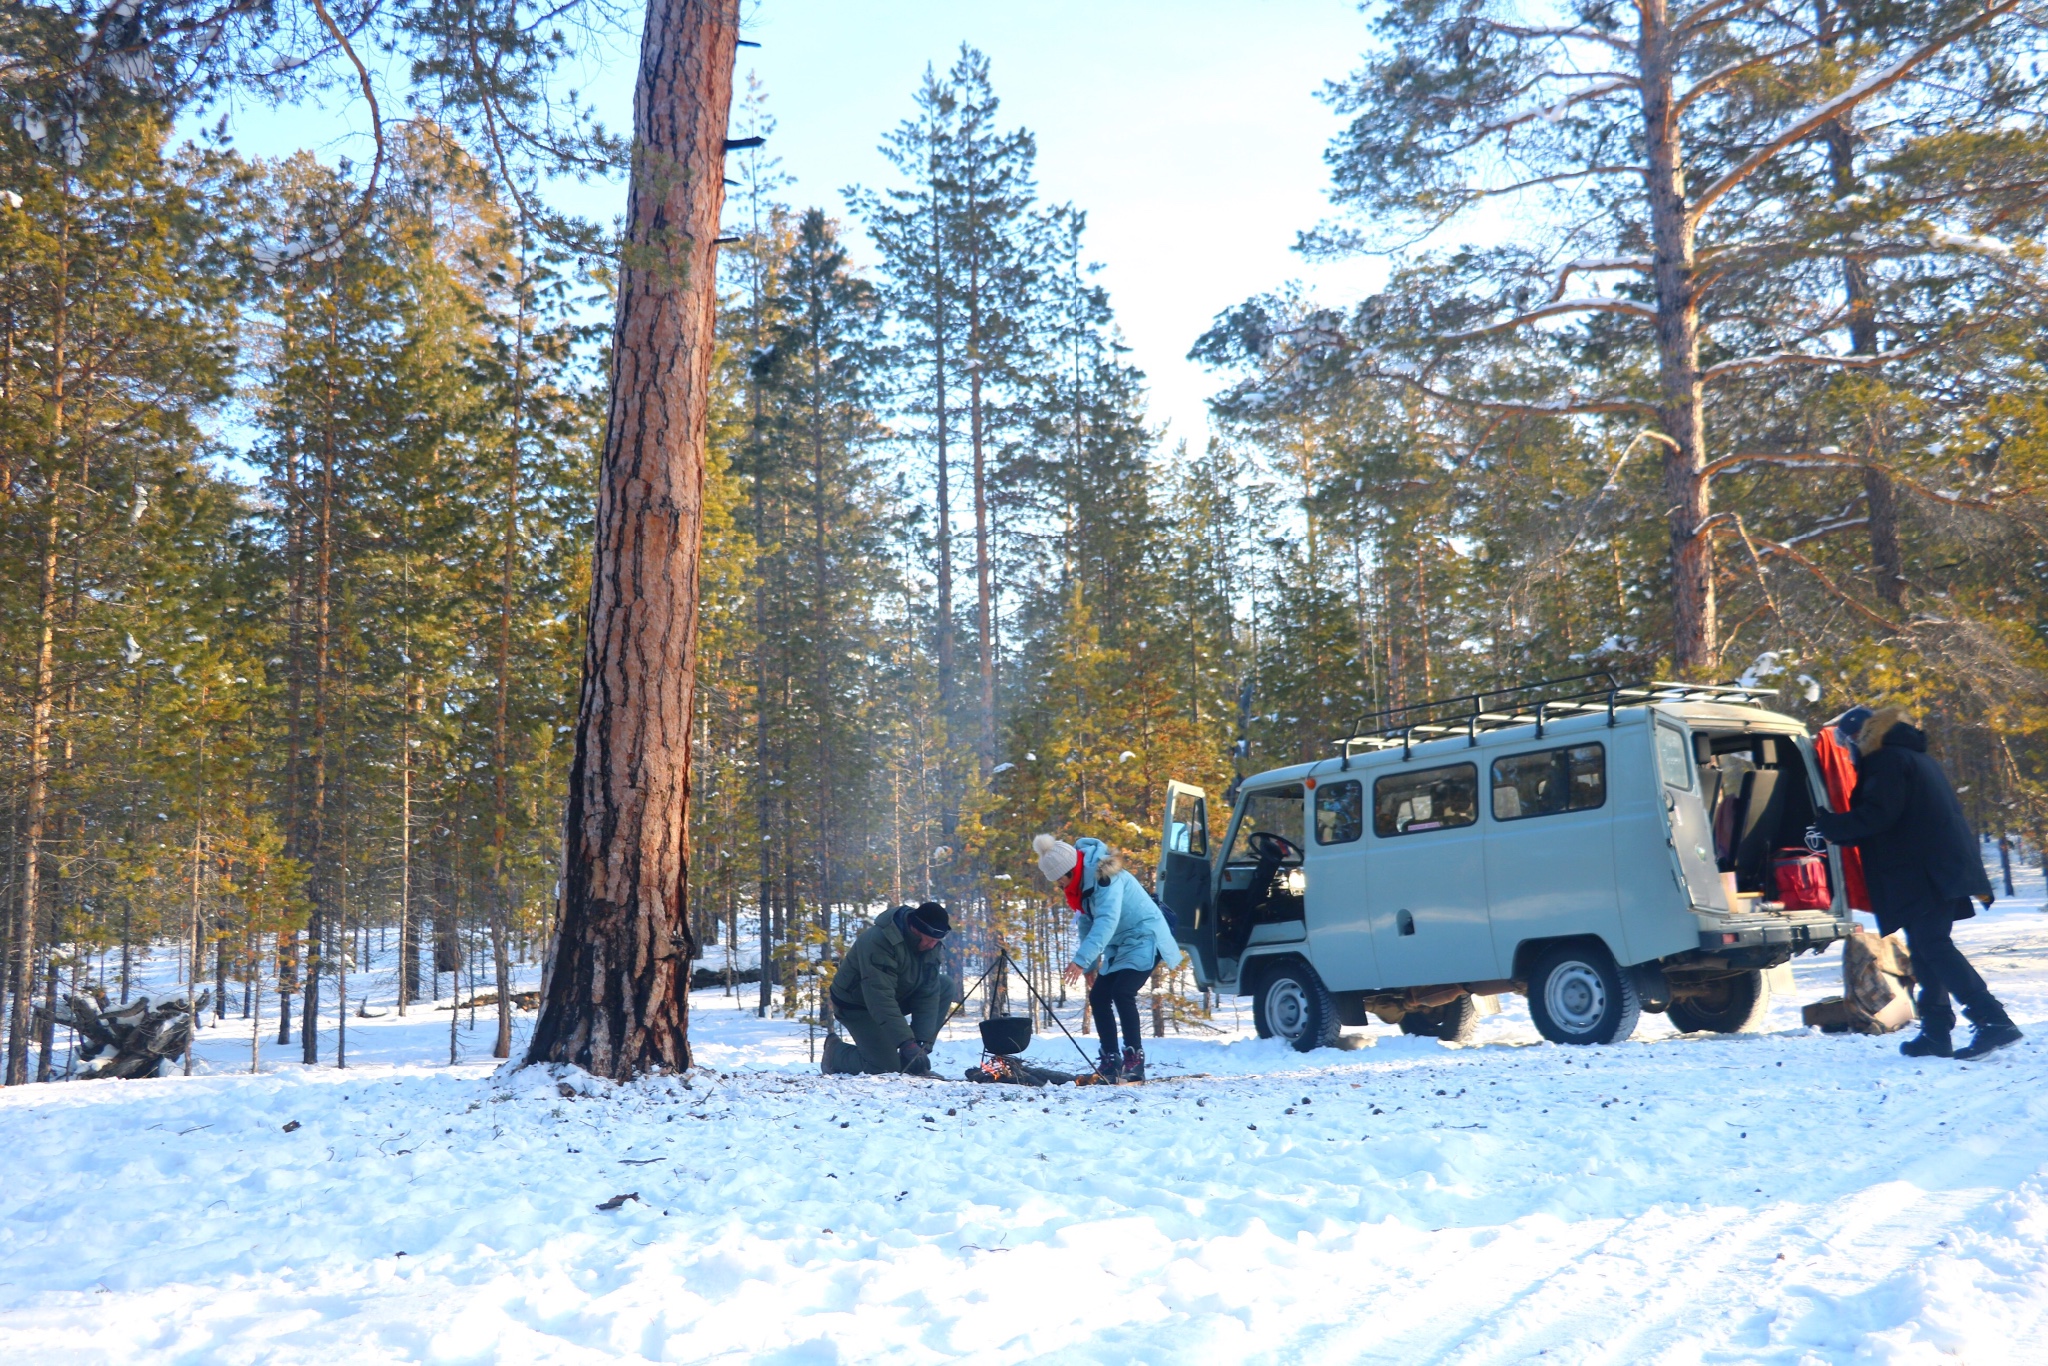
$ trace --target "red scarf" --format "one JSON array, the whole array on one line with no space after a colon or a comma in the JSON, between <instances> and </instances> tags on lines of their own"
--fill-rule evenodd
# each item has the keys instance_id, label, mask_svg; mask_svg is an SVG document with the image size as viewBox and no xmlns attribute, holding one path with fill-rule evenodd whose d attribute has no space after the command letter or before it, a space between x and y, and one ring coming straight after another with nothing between
<instances>
[{"instance_id":1,"label":"red scarf","mask_svg":"<svg viewBox=\"0 0 2048 1366\"><path fill-rule=\"evenodd\" d=\"M1065 890L1066 901L1070 909L1076 913L1081 911L1085 857L1081 852L1077 850L1076 866Z\"/></svg>"}]
</instances>

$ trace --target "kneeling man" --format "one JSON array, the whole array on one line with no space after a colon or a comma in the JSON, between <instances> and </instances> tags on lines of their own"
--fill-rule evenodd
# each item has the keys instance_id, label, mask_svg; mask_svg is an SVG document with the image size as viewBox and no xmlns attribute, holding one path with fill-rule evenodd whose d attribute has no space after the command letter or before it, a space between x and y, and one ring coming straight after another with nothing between
<instances>
[{"instance_id":1,"label":"kneeling man","mask_svg":"<svg viewBox=\"0 0 2048 1366\"><path fill-rule=\"evenodd\" d=\"M938 1033L945 1004L944 980L939 945L951 928L948 913L940 903L927 902L916 907L898 906L878 917L849 947L831 982L830 993L835 1013L853 1039L856 1049L835 1048L828 1037L823 1063L826 1073L905 1073L925 1076L931 1069L929 1054Z\"/></svg>"}]
</instances>

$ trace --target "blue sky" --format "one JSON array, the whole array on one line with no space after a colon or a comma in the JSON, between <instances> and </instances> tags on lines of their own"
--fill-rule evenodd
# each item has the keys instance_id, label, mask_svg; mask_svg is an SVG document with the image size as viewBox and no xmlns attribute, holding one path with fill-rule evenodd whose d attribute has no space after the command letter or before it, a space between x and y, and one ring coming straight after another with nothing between
<instances>
[{"instance_id":1,"label":"blue sky","mask_svg":"<svg viewBox=\"0 0 2048 1366\"><path fill-rule=\"evenodd\" d=\"M1381 276L1371 260L1312 266L1290 250L1296 233L1326 215L1324 149L1339 123L1315 93L1356 65L1368 33L1354 0L748 0L745 33L762 46L741 51L740 76L758 72L779 125L771 149L795 180L788 197L844 216L843 186L887 183L891 172L876 150L883 132L905 116L926 65L949 66L963 40L987 52L1007 123L1029 127L1038 135L1040 191L1050 201L1071 201L1089 213L1089 243L1138 364L1150 376L1154 421L1198 442L1206 429L1203 401L1217 381L1183 357L1214 315L1246 297L1298 278L1334 302L1356 297ZM237 141L246 151L272 155L311 145L327 156L360 149L346 132L347 113L298 110L238 119ZM615 128L629 127L634 52L629 42L583 86ZM623 205L623 186L595 185L573 190L574 208L609 222Z\"/></svg>"}]
</instances>

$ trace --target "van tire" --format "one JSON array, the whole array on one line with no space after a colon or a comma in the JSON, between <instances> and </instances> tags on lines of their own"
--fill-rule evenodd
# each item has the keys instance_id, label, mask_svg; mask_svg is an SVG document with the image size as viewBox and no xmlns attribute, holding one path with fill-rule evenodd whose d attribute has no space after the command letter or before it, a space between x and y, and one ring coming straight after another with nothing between
<instances>
[{"instance_id":1,"label":"van tire","mask_svg":"<svg viewBox=\"0 0 2048 1366\"><path fill-rule=\"evenodd\" d=\"M1335 1046L1342 1032L1335 1001L1314 969L1299 959L1287 958L1261 967L1253 994L1254 1025L1260 1038L1280 1038L1297 1050L1305 1053L1318 1047Z\"/></svg>"},{"instance_id":2,"label":"van tire","mask_svg":"<svg viewBox=\"0 0 2048 1366\"><path fill-rule=\"evenodd\" d=\"M1399 1022L1401 1032L1410 1036L1430 1037L1451 1043L1468 1044L1475 1038L1480 1007L1474 996L1467 994L1443 1006L1428 1009L1412 1010L1403 1015Z\"/></svg>"},{"instance_id":3,"label":"van tire","mask_svg":"<svg viewBox=\"0 0 2048 1366\"><path fill-rule=\"evenodd\" d=\"M1672 1001L1667 1015L1674 1028L1683 1033L1709 1032L1722 1033L1752 1032L1760 1028L1769 1006L1771 994L1767 978L1761 970L1752 970L1710 984L1718 990L1708 998L1693 997Z\"/></svg>"},{"instance_id":4,"label":"van tire","mask_svg":"<svg viewBox=\"0 0 2048 1366\"><path fill-rule=\"evenodd\" d=\"M1550 1042L1569 1045L1613 1044L1631 1037L1640 1018L1641 998L1630 976L1620 970L1608 949L1597 943L1566 943L1542 952L1527 978L1530 1014L1540 1034Z\"/></svg>"}]
</instances>

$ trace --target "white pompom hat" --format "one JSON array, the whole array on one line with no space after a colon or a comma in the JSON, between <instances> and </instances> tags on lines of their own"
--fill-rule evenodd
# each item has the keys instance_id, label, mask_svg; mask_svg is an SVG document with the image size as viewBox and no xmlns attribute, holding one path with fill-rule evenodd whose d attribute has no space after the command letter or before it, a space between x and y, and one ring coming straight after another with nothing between
<instances>
[{"instance_id":1,"label":"white pompom hat","mask_svg":"<svg viewBox=\"0 0 2048 1366\"><path fill-rule=\"evenodd\" d=\"M1064 842L1049 834L1039 834L1033 838L1033 848L1037 856L1038 869L1048 882L1057 883L1060 878L1074 872L1079 856L1075 846Z\"/></svg>"}]
</instances>

